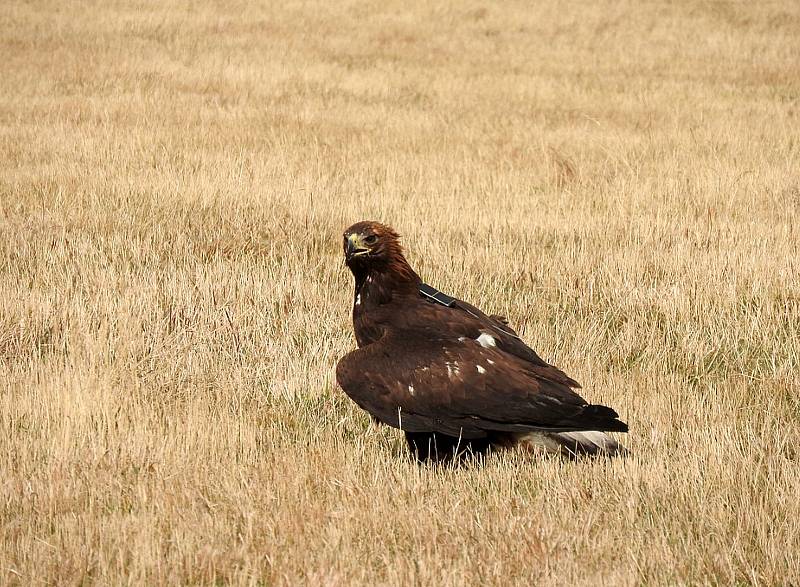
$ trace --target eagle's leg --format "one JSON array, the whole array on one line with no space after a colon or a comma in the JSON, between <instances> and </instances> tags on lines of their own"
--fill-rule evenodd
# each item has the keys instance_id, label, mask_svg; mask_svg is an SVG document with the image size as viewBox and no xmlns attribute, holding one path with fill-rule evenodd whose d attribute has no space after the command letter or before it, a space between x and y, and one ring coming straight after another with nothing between
<instances>
[{"instance_id":1,"label":"eagle's leg","mask_svg":"<svg viewBox=\"0 0 800 587\"><path fill-rule=\"evenodd\" d=\"M455 437L433 432L405 432L406 440L411 453L421 463L434 462L443 462L450 461L455 457L459 458L479 454L484 454L492 447L489 439L472 440L468 441Z\"/></svg>"}]
</instances>

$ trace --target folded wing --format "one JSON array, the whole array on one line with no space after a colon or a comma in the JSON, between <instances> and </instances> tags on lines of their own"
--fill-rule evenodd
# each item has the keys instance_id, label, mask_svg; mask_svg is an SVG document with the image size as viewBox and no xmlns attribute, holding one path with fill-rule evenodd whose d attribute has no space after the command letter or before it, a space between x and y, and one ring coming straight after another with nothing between
<instances>
[{"instance_id":1,"label":"folded wing","mask_svg":"<svg viewBox=\"0 0 800 587\"><path fill-rule=\"evenodd\" d=\"M385 335L381 340L351 353L342 359L337 367L337 380L346 393L360 406L382 422L409 432L437 432L466 439L483 438L495 432L513 432L625 431L628 427L618 419L615 411L604 406L589 404L569 387L571 380L560 371L539 359L540 365L503 347L502 333L487 334L483 331L475 337L432 334L430 330L418 333L407 330ZM480 335L493 336L492 344Z\"/></svg>"}]
</instances>

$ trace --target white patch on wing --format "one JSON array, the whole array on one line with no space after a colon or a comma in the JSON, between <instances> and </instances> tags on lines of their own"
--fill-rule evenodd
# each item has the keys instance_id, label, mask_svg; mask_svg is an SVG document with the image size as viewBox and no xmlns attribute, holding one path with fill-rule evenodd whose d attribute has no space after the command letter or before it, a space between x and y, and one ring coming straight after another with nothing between
<instances>
[{"instance_id":1,"label":"white patch on wing","mask_svg":"<svg viewBox=\"0 0 800 587\"><path fill-rule=\"evenodd\" d=\"M452 363L448 361L446 364L448 375L448 377L452 379L454 375L457 376L460 374L460 369L457 362Z\"/></svg>"},{"instance_id":2,"label":"white patch on wing","mask_svg":"<svg viewBox=\"0 0 800 587\"><path fill-rule=\"evenodd\" d=\"M361 297L360 293L359 293L356 298L355 303L356 307L357 306L361 304Z\"/></svg>"},{"instance_id":3,"label":"white patch on wing","mask_svg":"<svg viewBox=\"0 0 800 587\"><path fill-rule=\"evenodd\" d=\"M487 359L487 362L491 365L495 364L495 362L493 360L489 359Z\"/></svg>"},{"instance_id":4,"label":"white patch on wing","mask_svg":"<svg viewBox=\"0 0 800 587\"><path fill-rule=\"evenodd\" d=\"M466 337L462 336L458 338L459 343L460 342L464 342L466 339L467 341Z\"/></svg>"},{"instance_id":5,"label":"white patch on wing","mask_svg":"<svg viewBox=\"0 0 800 587\"><path fill-rule=\"evenodd\" d=\"M481 333L479 337L476 340L482 347L487 348L496 346L495 338L490 335L486 333Z\"/></svg>"},{"instance_id":6,"label":"white patch on wing","mask_svg":"<svg viewBox=\"0 0 800 587\"><path fill-rule=\"evenodd\" d=\"M483 374L486 372L486 369L480 365L477 365L476 368L478 372L478 373Z\"/></svg>"},{"instance_id":7,"label":"white patch on wing","mask_svg":"<svg viewBox=\"0 0 800 587\"><path fill-rule=\"evenodd\" d=\"M408 389L409 394L413 396L415 391L414 390L414 386L409 384Z\"/></svg>"}]
</instances>

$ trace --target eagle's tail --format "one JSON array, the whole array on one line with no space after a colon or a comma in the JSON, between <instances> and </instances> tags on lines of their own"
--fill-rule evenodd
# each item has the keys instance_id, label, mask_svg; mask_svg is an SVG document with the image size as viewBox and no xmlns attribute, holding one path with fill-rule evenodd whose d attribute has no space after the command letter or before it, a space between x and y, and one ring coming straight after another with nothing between
<instances>
[{"instance_id":1,"label":"eagle's tail","mask_svg":"<svg viewBox=\"0 0 800 587\"><path fill-rule=\"evenodd\" d=\"M576 431L574 432L532 432L520 434L517 440L519 444L532 448L542 448L548 453L574 457L582 455L599 456L624 456L628 451L613 438L604 432L596 431Z\"/></svg>"}]
</instances>

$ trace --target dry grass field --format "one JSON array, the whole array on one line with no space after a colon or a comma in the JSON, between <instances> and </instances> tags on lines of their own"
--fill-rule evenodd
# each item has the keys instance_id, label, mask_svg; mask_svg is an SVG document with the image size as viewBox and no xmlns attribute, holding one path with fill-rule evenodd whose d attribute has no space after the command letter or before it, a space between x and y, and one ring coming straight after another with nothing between
<instances>
[{"instance_id":1,"label":"dry grass field","mask_svg":"<svg viewBox=\"0 0 800 587\"><path fill-rule=\"evenodd\" d=\"M0 584L638 585L710 584L800 585L800 5L796 2L299 2L281 3L161 1L59 2L8 0L0 10ZM334 365L355 344L350 321L351 279L341 260L341 232L365 217L391 223L403 234L410 260L426 281L510 319L537 351L583 383L586 398L614 406L632 429L623 439L634 455L624 460L567 462L511 452L491 457L482 466L431 468L412 463L396 430L376 426L335 386Z\"/></svg>"}]
</instances>

